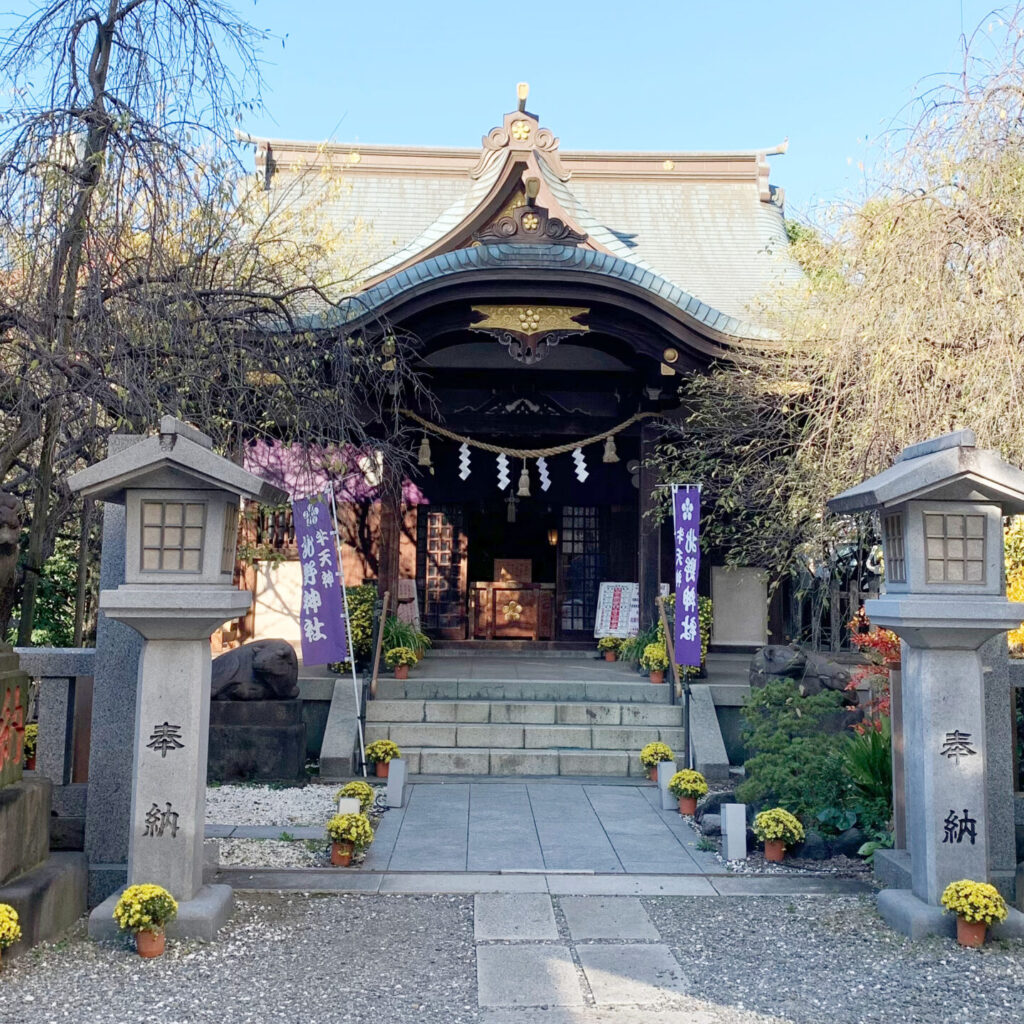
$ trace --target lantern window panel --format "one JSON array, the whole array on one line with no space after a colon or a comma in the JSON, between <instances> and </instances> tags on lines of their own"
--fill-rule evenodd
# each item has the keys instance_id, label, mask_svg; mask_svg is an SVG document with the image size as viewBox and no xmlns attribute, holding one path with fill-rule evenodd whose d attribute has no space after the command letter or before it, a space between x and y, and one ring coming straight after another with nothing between
<instances>
[{"instance_id":1,"label":"lantern window panel","mask_svg":"<svg viewBox=\"0 0 1024 1024\"><path fill-rule=\"evenodd\" d=\"M885 516L883 522L883 534L885 557L885 574L889 582L896 583L905 583L907 579L906 570L905 546L902 515Z\"/></svg>"},{"instance_id":2,"label":"lantern window panel","mask_svg":"<svg viewBox=\"0 0 1024 1024\"><path fill-rule=\"evenodd\" d=\"M178 572L198 574L202 572L202 555L206 516L206 503L172 501L142 501L142 531L141 572Z\"/></svg>"},{"instance_id":3,"label":"lantern window panel","mask_svg":"<svg viewBox=\"0 0 1024 1024\"><path fill-rule=\"evenodd\" d=\"M986 584L985 556L985 516L966 513L936 513L928 512L924 514L926 563L926 578L928 583Z\"/></svg>"}]
</instances>

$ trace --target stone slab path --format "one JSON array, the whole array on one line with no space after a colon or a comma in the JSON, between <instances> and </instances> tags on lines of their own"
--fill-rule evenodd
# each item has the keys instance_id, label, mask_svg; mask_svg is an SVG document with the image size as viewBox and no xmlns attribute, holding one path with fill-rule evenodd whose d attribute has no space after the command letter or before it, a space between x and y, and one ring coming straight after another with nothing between
<instances>
[{"instance_id":1,"label":"stone slab path","mask_svg":"<svg viewBox=\"0 0 1024 1024\"><path fill-rule=\"evenodd\" d=\"M556 906L548 894L503 895L478 894L474 899L474 936L476 944L478 1004L485 1024L503 1024L557 1021L561 1024L599 1020L614 1024L653 1019L644 1014L675 1009L672 1019L680 1023L693 1019L681 1002L689 990L684 972L638 898L626 896L562 897Z\"/></svg>"},{"instance_id":2,"label":"stone slab path","mask_svg":"<svg viewBox=\"0 0 1024 1024\"><path fill-rule=\"evenodd\" d=\"M385 813L362 867L367 871L584 871L632 874L725 874L725 869L712 853L697 850L698 835L677 812L660 810L655 786L615 786L537 782L517 784L461 783L418 783L410 788L406 807Z\"/></svg>"}]
</instances>

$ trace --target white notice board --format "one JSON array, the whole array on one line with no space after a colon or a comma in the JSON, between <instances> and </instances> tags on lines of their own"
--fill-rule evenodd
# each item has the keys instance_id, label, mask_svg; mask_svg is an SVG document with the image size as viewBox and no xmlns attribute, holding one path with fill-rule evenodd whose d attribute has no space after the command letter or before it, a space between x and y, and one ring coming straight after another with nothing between
<instances>
[{"instance_id":1,"label":"white notice board","mask_svg":"<svg viewBox=\"0 0 1024 1024\"><path fill-rule=\"evenodd\" d=\"M623 638L636 634L639 630L639 589L637 583L623 582L602 582L600 585L594 634L595 638L608 637Z\"/></svg>"}]
</instances>

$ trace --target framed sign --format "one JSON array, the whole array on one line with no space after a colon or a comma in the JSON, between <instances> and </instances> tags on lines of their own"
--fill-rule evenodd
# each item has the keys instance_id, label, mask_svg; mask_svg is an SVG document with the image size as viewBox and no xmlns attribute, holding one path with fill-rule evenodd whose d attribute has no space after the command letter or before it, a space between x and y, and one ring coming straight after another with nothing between
<instances>
[{"instance_id":1,"label":"framed sign","mask_svg":"<svg viewBox=\"0 0 1024 1024\"><path fill-rule=\"evenodd\" d=\"M607 637L624 638L639 632L639 585L633 582L601 582L599 590L596 619L594 633L595 638Z\"/></svg>"}]
</instances>

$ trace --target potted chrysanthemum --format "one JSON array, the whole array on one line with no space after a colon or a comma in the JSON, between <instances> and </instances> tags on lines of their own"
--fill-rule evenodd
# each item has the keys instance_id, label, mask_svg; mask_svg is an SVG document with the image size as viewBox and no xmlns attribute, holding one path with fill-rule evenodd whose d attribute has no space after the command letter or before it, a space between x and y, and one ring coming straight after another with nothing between
<instances>
[{"instance_id":1,"label":"potted chrysanthemum","mask_svg":"<svg viewBox=\"0 0 1024 1024\"><path fill-rule=\"evenodd\" d=\"M165 926L176 917L178 908L177 903L169 892L159 885L145 883L130 886L123 891L112 914L120 929L135 935L137 953L144 958L158 957L163 954L165 947Z\"/></svg>"},{"instance_id":2,"label":"potted chrysanthemum","mask_svg":"<svg viewBox=\"0 0 1024 1024\"><path fill-rule=\"evenodd\" d=\"M644 746L641 751L639 757L641 763L647 770L649 779L656 780L658 764L664 761L671 761L675 758L673 752L667 744L655 741Z\"/></svg>"},{"instance_id":3,"label":"potted chrysanthemum","mask_svg":"<svg viewBox=\"0 0 1024 1024\"><path fill-rule=\"evenodd\" d=\"M804 828L795 816L781 807L779 807L757 813L752 828L756 836L764 842L765 861L780 862L784 859L785 849L804 840Z\"/></svg>"},{"instance_id":4,"label":"potted chrysanthemum","mask_svg":"<svg viewBox=\"0 0 1024 1024\"><path fill-rule=\"evenodd\" d=\"M942 893L941 902L944 910L957 914L957 939L960 945L975 948L984 944L988 926L1005 920L1008 914L1007 906L1001 894L992 884L963 879L949 884Z\"/></svg>"},{"instance_id":5,"label":"potted chrysanthemum","mask_svg":"<svg viewBox=\"0 0 1024 1024\"><path fill-rule=\"evenodd\" d=\"M644 649L639 660L640 666L649 673L651 683L664 683L664 673L669 664L664 642L658 641L648 644Z\"/></svg>"},{"instance_id":6,"label":"potted chrysanthemum","mask_svg":"<svg viewBox=\"0 0 1024 1024\"><path fill-rule=\"evenodd\" d=\"M685 769L673 775L668 784L669 792L679 799L679 814L691 815L695 813L698 798L708 793L708 787L705 777L699 772L689 769Z\"/></svg>"},{"instance_id":7,"label":"potted chrysanthemum","mask_svg":"<svg viewBox=\"0 0 1024 1024\"><path fill-rule=\"evenodd\" d=\"M19 922L19 917L16 910L10 905L5 903L0 903L0 954L20 939L22 934Z\"/></svg>"},{"instance_id":8,"label":"potted chrysanthemum","mask_svg":"<svg viewBox=\"0 0 1024 1024\"><path fill-rule=\"evenodd\" d=\"M419 660L418 652L408 647L400 646L389 649L385 653L385 661L388 667L394 670L395 679L407 679L409 668L416 665Z\"/></svg>"},{"instance_id":9,"label":"potted chrysanthemum","mask_svg":"<svg viewBox=\"0 0 1024 1024\"><path fill-rule=\"evenodd\" d=\"M23 754L24 760L23 765L24 769L32 771L36 769L36 760L38 736L38 731L39 727L37 723L31 723L25 726L23 737L24 752Z\"/></svg>"},{"instance_id":10,"label":"potted chrysanthemum","mask_svg":"<svg viewBox=\"0 0 1024 1024\"><path fill-rule=\"evenodd\" d=\"M367 846L373 841L374 832L368 818L363 813L334 815L326 824L327 834L332 841L331 852L331 864L337 866L349 866L354 852Z\"/></svg>"},{"instance_id":11,"label":"potted chrysanthemum","mask_svg":"<svg viewBox=\"0 0 1024 1024\"><path fill-rule=\"evenodd\" d=\"M360 810L364 814L372 807L376 795L373 787L362 780L357 780L345 784L336 792L335 797L336 802L344 798L355 799L359 800Z\"/></svg>"},{"instance_id":12,"label":"potted chrysanthemum","mask_svg":"<svg viewBox=\"0 0 1024 1024\"><path fill-rule=\"evenodd\" d=\"M613 637L607 636L599 639L597 646L598 651L604 655L604 659L609 662L616 662L621 643L620 639Z\"/></svg>"},{"instance_id":13,"label":"potted chrysanthemum","mask_svg":"<svg viewBox=\"0 0 1024 1024\"><path fill-rule=\"evenodd\" d=\"M377 777L386 778L389 773L389 765L390 761L401 757L401 751L395 742L385 739L379 739L368 744L365 749L366 759L374 764Z\"/></svg>"}]
</instances>

